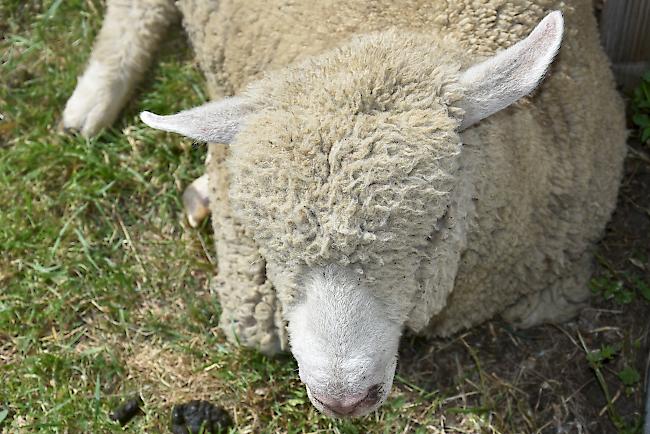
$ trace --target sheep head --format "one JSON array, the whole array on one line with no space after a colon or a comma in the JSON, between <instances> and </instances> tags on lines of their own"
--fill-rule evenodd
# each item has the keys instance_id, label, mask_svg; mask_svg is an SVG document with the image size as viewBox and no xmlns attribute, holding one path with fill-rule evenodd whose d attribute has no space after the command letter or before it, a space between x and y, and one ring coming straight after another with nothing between
<instances>
[{"instance_id":1,"label":"sheep head","mask_svg":"<svg viewBox=\"0 0 650 434\"><path fill-rule=\"evenodd\" d=\"M390 390L395 369L399 336L405 325L417 330L444 307L452 288L464 236L463 206L459 197L463 188L461 131L515 102L535 89L559 48L564 24L560 12L548 15L526 39L488 59L472 65L456 42L440 35L412 35L390 31L364 36L321 56L274 73L250 85L243 95L211 103L169 117L143 113L141 120L155 128L181 133L194 139L232 144L228 165L231 176L230 194L234 215L252 232L267 263L267 275L278 291L288 325L292 351L299 365L300 375L316 408L335 417L364 415L380 406Z\"/></svg>"}]
</instances>

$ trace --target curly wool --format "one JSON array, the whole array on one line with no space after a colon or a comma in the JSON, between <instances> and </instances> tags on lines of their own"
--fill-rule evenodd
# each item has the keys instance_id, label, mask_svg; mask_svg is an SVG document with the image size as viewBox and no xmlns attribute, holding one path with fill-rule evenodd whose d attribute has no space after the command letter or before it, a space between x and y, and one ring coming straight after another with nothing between
<instances>
[{"instance_id":1,"label":"curly wool","mask_svg":"<svg viewBox=\"0 0 650 434\"><path fill-rule=\"evenodd\" d=\"M405 322L420 294L420 283L414 278L433 230L432 224L445 214L455 182L461 145L457 131L460 119L448 110L462 95L455 80L459 67L450 54L444 62L439 62L442 48L432 39L387 32L361 38L339 49L258 82L246 93L249 99L261 102L261 111L250 118L232 146L228 167L233 176L230 193L235 213L252 232L267 263L267 269L284 305L290 304L296 293L297 274L307 266L324 266L331 263L358 268L361 279L371 285L376 296L387 303L394 303L394 292L397 287L404 299L397 322Z\"/></svg>"},{"instance_id":2,"label":"curly wool","mask_svg":"<svg viewBox=\"0 0 650 434\"><path fill-rule=\"evenodd\" d=\"M295 283L301 267L332 262L353 266L384 302L400 305L400 317L411 329L444 336L499 314L523 325L564 318L586 298L592 249L614 207L625 149L624 112L601 49L590 0L561 1L489 0L478 5L469 0L430 2L354 1L300 2L227 0L218 2L182 0L178 3L214 98L242 90L260 105L228 151L218 144L211 147L214 157L209 165L213 217L220 271L215 283L223 305L222 327L230 336L270 354L287 347L281 311L300 295ZM554 9L563 9L567 31L559 56L538 93L462 132L462 143L456 132L460 114L453 107L464 91L456 83L458 71L525 37L544 15ZM550 313L538 307L551 300L569 308Z\"/></svg>"}]
</instances>

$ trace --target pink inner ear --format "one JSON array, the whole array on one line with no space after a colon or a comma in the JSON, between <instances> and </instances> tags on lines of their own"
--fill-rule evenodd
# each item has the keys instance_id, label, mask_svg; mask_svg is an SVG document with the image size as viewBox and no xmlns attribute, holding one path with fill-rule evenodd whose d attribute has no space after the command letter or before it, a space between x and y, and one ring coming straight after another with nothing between
<instances>
[{"instance_id":1,"label":"pink inner ear","mask_svg":"<svg viewBox=\"0 0 650 434\"><path fill-rule=\"evenodd\" d=\"M563 28L563 18L561 12L555 11L546 16L536 27L527 38L486 60L467 69L460 77L460 82L466 87L465 96L460 105L465 111L465 116L461 125L461 129L465 129L486 117L509 106L520 98L527 95L536 88L559 49L562 40Z\"/></svg>"}]
</instances>

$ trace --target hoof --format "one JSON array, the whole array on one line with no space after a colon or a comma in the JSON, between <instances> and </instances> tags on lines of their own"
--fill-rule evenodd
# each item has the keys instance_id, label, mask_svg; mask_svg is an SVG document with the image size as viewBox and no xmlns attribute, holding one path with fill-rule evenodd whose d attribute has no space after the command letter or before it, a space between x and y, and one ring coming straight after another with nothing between
<instances>
[{"instance_id":1,"label":"hoof","mask_svg":"<svg viewBox=\"0 0 650 434\"><path fill-rule=\"evenodd\" d=\"M67 102L62 117L61 129L66 132L78 132L87 137L91 137L99 133L102 129L111 125L116 118L125 100L126 92L126 85L119 81L111 79L111 71L104 65L95 62L90 64L84 74L79 80L73 94Z\"/></svg>"},{"instance_id":2,"label":"hoof","mask_svg":"<svg viewBox=\"0 0 650 434\"><path fill-rule=\"evenodd\" d=\"M210 214L208 192L208 175L203 175L197 179L189 186L188 186L183 194L183 202L188 222L191 227L196 227Z\"/></svg>"}]
</instances>

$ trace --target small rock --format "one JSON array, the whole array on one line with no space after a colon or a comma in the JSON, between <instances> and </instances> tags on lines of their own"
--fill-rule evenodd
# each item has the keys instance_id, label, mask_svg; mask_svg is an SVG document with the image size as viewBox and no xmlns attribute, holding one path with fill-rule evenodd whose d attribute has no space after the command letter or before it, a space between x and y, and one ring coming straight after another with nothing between
<instances>
[{"instance_id":1,"label":"small rock","mask_svg":"<svg viewBox=\"0 0 650 434\"><path fill-rule=\"evenodd\" d=\"M187 403L174 406L172 413L172 425L171 429L174 434L197 434L201 432L205 434L210 434L225 433L232 424L232 419L225 409L216 406L206 401L194 400Z\"/></svg>"}]
</instances>

